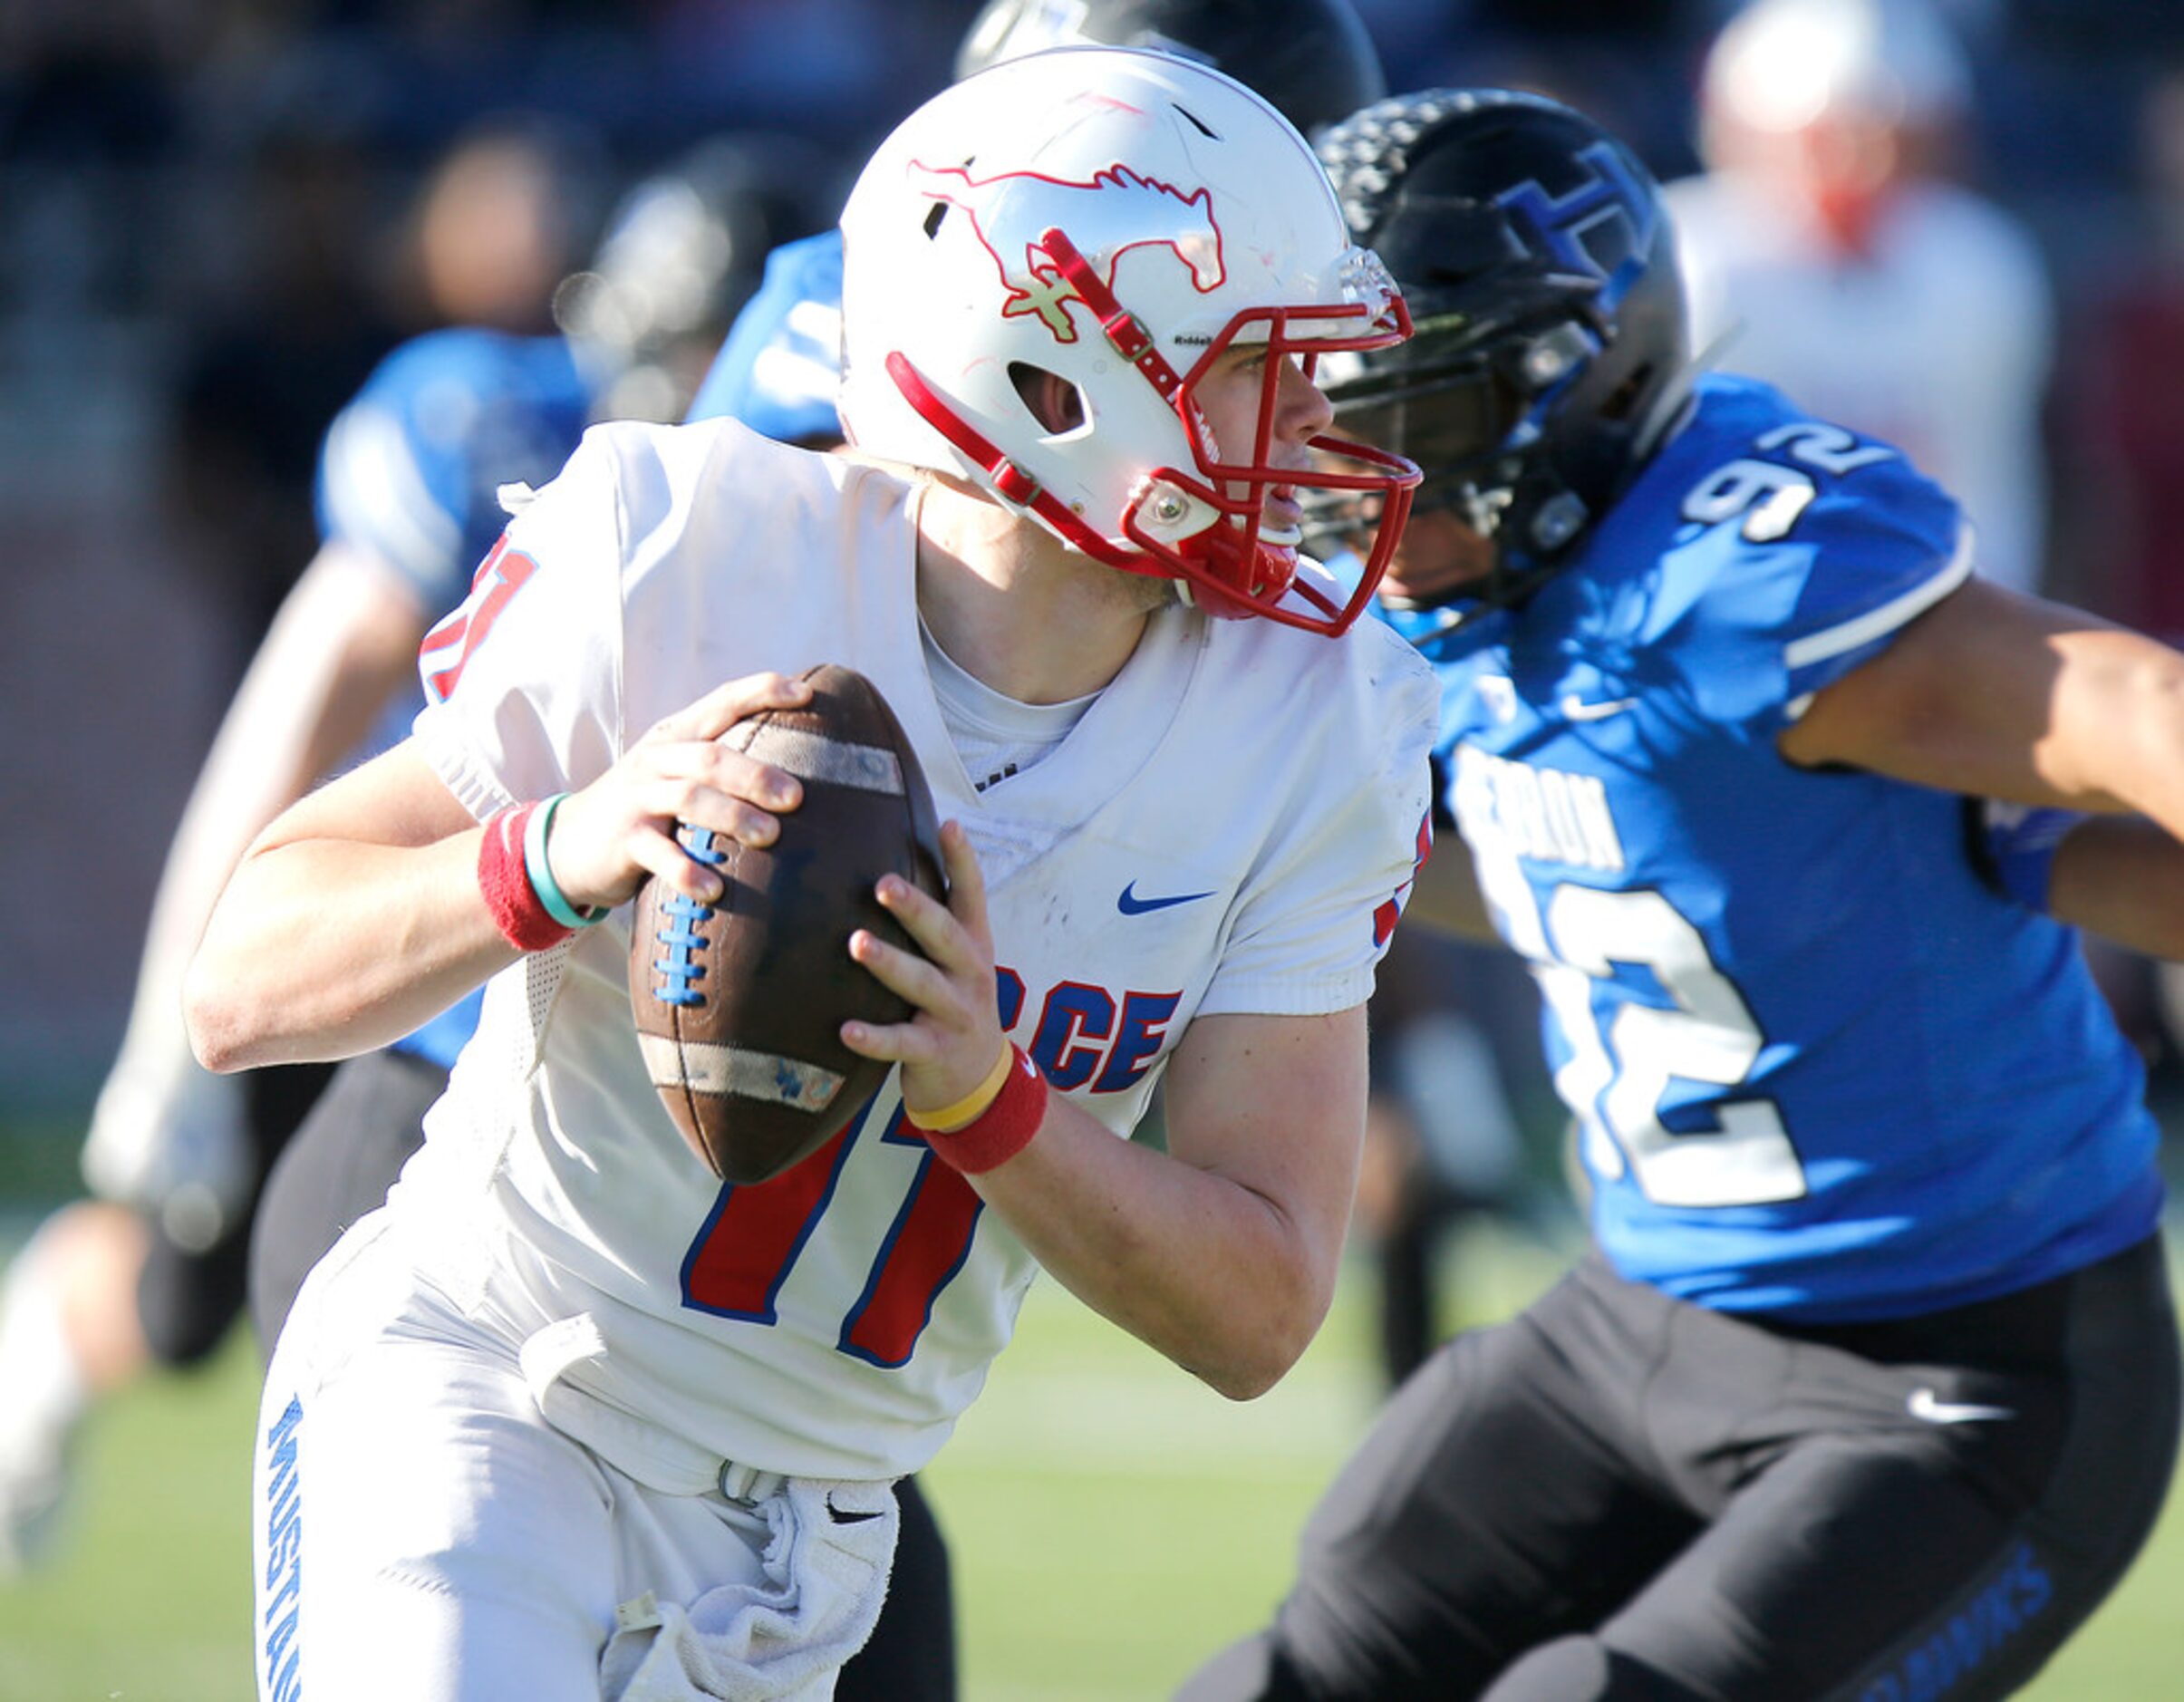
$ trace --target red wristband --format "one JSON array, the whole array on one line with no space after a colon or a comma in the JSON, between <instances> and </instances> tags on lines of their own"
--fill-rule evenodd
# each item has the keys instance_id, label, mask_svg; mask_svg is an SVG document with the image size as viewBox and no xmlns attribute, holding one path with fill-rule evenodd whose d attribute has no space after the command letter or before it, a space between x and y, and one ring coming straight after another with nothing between
<instances>
[{"instance_id":1,"label":"red wristband","mask_svg":"<svg viewBox=\"0 0 2184 1702\"><path fill-rule=\"evenodd\" d=\"M572 932L551 916L529 879L525 860L526 827L536 804L527 804L502 810L488 820L477 863L478 883L500 934L521 952L530 953L548 948L569 937Z\"/></svg>"},{"instance_id":2,"label":"red wristband","mask_svg":"<svg viewBox=\"0 0 2184 1702\"><path fill-rule=\"evenodd\" d=\"M1049 1087L1037 1067L1020 1047L1011 1047L1011 1063L1006 1082L987 1108L971 1122L951 1132L924 1131L924 1139L937 1156L959 1172L972 1175L995 1168L1028 1146L1042 1125L1048 1107Z\"/></svg>"}]
</instances>

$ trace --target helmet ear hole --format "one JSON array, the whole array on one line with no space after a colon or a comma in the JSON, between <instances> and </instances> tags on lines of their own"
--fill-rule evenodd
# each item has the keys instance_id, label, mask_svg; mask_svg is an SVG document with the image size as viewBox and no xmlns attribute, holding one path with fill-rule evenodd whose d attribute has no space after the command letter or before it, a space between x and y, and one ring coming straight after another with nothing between
<instances>
[{"instance_id":1,"label":"helmet ear hole","mask_svg":"<svg viewBox=\"0 0 2184 1702\"><path fill-rule=\"evenodd\" d=\"M1013 362L1007 366L1010 379L1020 399L1046 434L1058 437L1078 430L1086 423L1089 413L1080 387L1060 374L1028 363Z\"/></svg>"}]
</instances>

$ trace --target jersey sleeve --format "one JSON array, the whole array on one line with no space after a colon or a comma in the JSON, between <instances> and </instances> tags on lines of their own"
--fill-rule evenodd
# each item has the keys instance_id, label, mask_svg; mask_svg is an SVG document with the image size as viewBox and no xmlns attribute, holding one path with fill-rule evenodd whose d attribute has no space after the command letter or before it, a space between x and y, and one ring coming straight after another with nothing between
<instances>
[{"instance_id":1,"label":"jersey sleeve","mask_svg":"<svg viewBox=\"0 0 2184 1702\"><path fill-rule=\"evenodd\" d=\"M1898 554L1885 547L1875 552L1880 560L1842 550L1822 557L1807 582L1792 633L1784 635L1782 658L1788 687L1785 714L1792 720L1802 714L1813 694L1887 647L1909 623L1967 580L1973 568L1975 536L1970 524L1956 515L1952 505L1953 527L1945 546L1942 538L1901 540L1910 546Z\"/></svg>"},{"instance_id":2,"label":"jersey sleeve","mask_svg":"<svg viewBox=\"0 0 2184 1702\"><path fill-rule=\"evenodd\" d=\"M1974 569L1974 534L1955 499L1887 444L1785 411L1761 415L1754 430L1716 434L1703 459L1664 469L1677 487L1652 500L1674 499L1682 521L1701 513L1710 524L1686 527L1664 554L1641 643L1647 654L1676 669L1692 699L1709 718L1769 739L1803 713L1812 696L1885 648L1910 622L1963 583Z\"/></svg>"},{"instance_id":3,"label":"jersey sleeve","mask_svg":"<svg viewBox=\"0 0 2184 1702\"><path fill-rule=\"evenodd\" d=\"M1280 756L1300 778L1286 818L1289 830L1276 836L1239 900L1235 926L1197 1014L1318 1015L1346 1010L1366 1000L1431 840L1432 785L1430 754L1438 725L1438 693L1431 670L1411 647L1377 624L1362 624L1341 641L1355 655L1345 679L1332 691L1311 690L1319 736Z\"/></svg>"},{"instance_id":4,"label":"jersey sleeve","mask_svg":"<svg viewBox=\"0 0 2184 1702\"><path fill-rule=\"evenodd\" d=\"M606 770L623 749L621 685L623 588L626 556L620 459L604 431L589 433L562 473L524 505L478 569L467 599L427 635L419 658L426 701L413 729L420 748L445 783L480 819L512 803L579 788Z\"/></svg>"}]
</instances>

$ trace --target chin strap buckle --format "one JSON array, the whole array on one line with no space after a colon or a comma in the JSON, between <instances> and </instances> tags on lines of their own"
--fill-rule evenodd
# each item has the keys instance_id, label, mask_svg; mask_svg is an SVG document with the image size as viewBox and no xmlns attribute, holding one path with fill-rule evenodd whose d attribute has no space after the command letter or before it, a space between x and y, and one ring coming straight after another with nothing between
<instances>
[{"instance_id":1,"label":"chin strap buckle","mask_svg":"<svg viewBox=\"0 0 2184 1702\"><path fill-rule=\"evenodd\" d=\"M1017 508L1030 509L1036 503L1043 489L1039 481L1004 456L996 459L988 470L998 494Z\"/></svg>"}]
</instances>

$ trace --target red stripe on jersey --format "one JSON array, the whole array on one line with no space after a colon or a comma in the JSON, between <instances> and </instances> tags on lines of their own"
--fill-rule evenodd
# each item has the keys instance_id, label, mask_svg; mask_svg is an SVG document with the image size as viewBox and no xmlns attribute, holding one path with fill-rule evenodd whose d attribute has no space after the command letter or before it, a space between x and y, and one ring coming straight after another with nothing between
<instances>
[{"instance_id":1,"label":"red stripe on jersey","mask_svg":"<svg viewBox=\"0 0 2184 1702\"><path fill-rule=\"evenodd\" d=\"M927 1151L910 1194L875 1262L865 1292L845 1320L839 1346L846 1351L884 1368L907 1364L930 1318L937 1297L967 1259L983 1202L963 1176ZM923 1144L898 1113L885 1137L889 1143Z\"/></svg>"},{"instance_id":2,"label":"red stripe on jersey","mask_svg":"<svg viewBox=\"0 0 2184 1702\"><path fill-rule=\"evenodd\" d=\"M1392 937L1402 914L1406 894L1414 887L1417 871L1430 857L1434 845L1431 812L1429 808L1422 817L1416 839L1412 878L1398 888L1396 895L1378 906L1374 912L1374 943L1377 948L1385 946Z\"/></svg>"},{"instance_id":3,"label":"red stripe on jersey","mask_svg":"<svg viewBox=\"0 0 2184 1702\"><path fill-rule=\"evenodd\" d=\"M433 628L420 643L420 657L426 690L438 701L446 701L456 687L469 658L484 642L495 620L538 568L535 559L523 552L511 549L505 532L479 566L464 604ZM434 669L437 656L459 644L459 652L449 666Z\"/></svg>"},{"instance_id":4,"label":"red stripe on jersey","mask_svg":"<svg viewBox=\"0 0 2184 1702\"><path fill-rule=\"evenodd\" d=\"M774 1299L795 1258L832 1195L846 1138L856 1126L855 1122L804 1160L765 1183L726 1187L714 1214L684 1263L683 1286L687 1302L706 1310L764 1323L774 1322Z\"/></svg>"}]
</instances>

